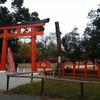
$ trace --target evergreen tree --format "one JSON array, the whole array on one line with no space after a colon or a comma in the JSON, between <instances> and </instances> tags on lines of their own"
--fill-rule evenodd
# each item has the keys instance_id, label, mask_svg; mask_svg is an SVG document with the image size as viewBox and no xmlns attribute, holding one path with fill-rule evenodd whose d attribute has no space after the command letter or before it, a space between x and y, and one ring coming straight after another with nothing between
<instances>
[{"instance_id":1,"label":"evergreen tree","mask_svg":"<svg viewBox=\"0 0 100 100\"><path fill-rule=\"evenodd\" d=\"M87 54L87 58L92 60L93 62L97 59L100 59L100 8L99 8L95 10L91 10L88 14L88 18L90 19L91 23L89 24L88 25L86 29L85 30L84 35L83 44L86 44L84 45L83 46L86 54Z\"/></svg>"},{"instance_id":2,"label":"evergreen tree","mask_svg":"<svg viewBox=\"0 0 100 100\"><path fill-rule=\"evenodd\" d=\"M79 33L77 32L77 28L74 28L72 31L72 32L67 33L62 39L62 44L64 49L66 53L66 55L69 59L70 58L71 61L74 62L78 60L80 60L81 55L81 51L80 40Z\"/></svg>"}]
</instances>

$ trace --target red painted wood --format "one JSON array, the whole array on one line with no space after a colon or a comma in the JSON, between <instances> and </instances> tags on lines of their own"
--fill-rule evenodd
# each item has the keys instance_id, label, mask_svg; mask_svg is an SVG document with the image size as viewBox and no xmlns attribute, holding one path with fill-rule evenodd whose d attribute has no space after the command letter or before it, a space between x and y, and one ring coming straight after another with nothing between
<instances>
[{"instance_id":1,"label":"red painted wood","mask_svg":"<svg viewBox=\"0 0 100 100\"><path fill-rule=\"evenodd\" d=\"M42 26L42 27L46 24L43 22L39 22L41 23L37 23L33 24L35 23L31 24L33 23L28 24L24 24L16 25L6 26L0 27L0 30L4 30L4 32L0 34L0 38L3 38L2 50L1 59L0 70L4 70L5 68L6 63L7 49L7 39L12 38L23 36L31 36L32 38L31 44L32 50L31 62L32 64L31 63L32 69L31 67L32 71L33 72L37 71L37 67L36 64L37 66L36 61L36 36L39 35L43 35L43 31L39 31L35 30L38 29L36 28ZM31 29L30 32L26 33L28 32L23 32L22 34L22 29L25 28L30 28ZM11 29L16 29L16 32L12 34L11 33L10 34L8 30L10 30Z\"/></svg>"}]
</instances>

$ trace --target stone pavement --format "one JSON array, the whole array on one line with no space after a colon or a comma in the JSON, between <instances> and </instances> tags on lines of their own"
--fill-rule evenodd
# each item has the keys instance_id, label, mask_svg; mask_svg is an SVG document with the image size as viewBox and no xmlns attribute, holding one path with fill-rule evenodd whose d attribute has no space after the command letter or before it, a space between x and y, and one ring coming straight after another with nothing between
<instances>
[{"instance_id":1,"label":"stone pavement","mask_svg":"<svg viewBox=\"0 0 100 100\"><path fill-rule=\"evenodd\" d=\"M22 95L12 95L0 94L0 100L64 100L66 99L57 98L53 98L42 96L36 97L38 96L34 96Z\"/></svg>"},{"instance_id":2,"label":"stone pavement","mask_svg":"<svg viewBox=\"0 0 100 100\"><path fill-rule=\"evenodd\" d=\"M25 95L10 95L0 94L0 100L40 100L38 97Z\"/></svg>"}]
</instances>

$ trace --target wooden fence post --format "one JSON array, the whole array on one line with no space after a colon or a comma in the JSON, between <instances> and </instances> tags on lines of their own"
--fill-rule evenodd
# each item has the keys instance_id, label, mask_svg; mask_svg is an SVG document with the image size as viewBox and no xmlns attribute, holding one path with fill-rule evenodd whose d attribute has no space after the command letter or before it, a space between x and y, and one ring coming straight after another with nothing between
<instances>
[{"instance_id":1,"label":"wooden fence post","mask_svg":"<svg viewBox=\"0 0 100 100\"><path fill-rule=\"evenodd\" d=\"M44 78L42 78L41 83L41 90L40 94L43 95L44 91Z\"/></svg>"},{"instance_id":2,"label":"wooden fence post","mask_svg":"<svg viewBox=\"0 0 100 100\"><path fill-rule=\"evenodd\" d=\"M8 92L9 88L9 80L10 76L8 74L7 76L7 85L6 89Z\"/></svg>"}]
</instances>

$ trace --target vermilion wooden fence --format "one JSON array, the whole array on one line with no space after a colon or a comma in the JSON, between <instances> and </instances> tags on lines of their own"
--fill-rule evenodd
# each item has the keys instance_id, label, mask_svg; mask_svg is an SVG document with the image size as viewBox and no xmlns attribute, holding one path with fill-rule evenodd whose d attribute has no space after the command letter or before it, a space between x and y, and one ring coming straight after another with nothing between
<instances>
[{"instance_id":1,"label":"vermilion wooden fence","mask_svg":"<svg viewBox=\"0 0 100 100\"><path fill-rule=\"evenodd\" d=\"M99 78L100 78L100 64L86 63L88 64L81 62L82 63L76 62L78 63L67 62L61 63L62 65L61 72L62 70L62 74L63 78L65 76L70 76L68 75L75 76L82 76L86 78L90 77ZM46 68L44 69L49 68L51 69L51 71L55 70L56 76L59 72L58 73L57 62L53 63L48 61L42 61L38 62L38 68ZM41 66L44 65L46 66ZM53 68L54 67L56 68Z\"/></svg>"}]
</instances>

